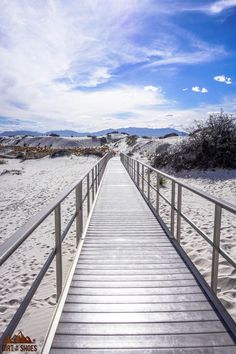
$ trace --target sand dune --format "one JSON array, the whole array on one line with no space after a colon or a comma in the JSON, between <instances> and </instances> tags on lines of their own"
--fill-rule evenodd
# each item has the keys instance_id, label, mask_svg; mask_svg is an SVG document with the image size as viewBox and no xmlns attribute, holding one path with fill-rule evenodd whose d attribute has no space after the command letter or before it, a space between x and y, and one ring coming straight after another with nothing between
<instances>
[{"instance_id":1,"label":"sand dune","mask_svg":"<svg viewBox=\"0 0 236 354\"><path fill-rule=\"evenodd\" d=\"M1 195L0 206L0 244L9 237L32 216L45 206L65 188L81 178L97 161L97 157L77 157L73 155L69 157L61 157L54 159L47 157L37 160L28 160L22 163L18 160L8 160L8 164L0 165L0 173L5 170L16 170L22 172L17 175L7 173L0 176L0 191ZM0 270L0 332L2 331L16 310L50 252L54 246L54 216L52 213L4 264ZM56 302L55 285L55 264L52 265L41 284L31 304L18 328L31 337L36 338L39 343L43 340L52 315L53 308ZM64 280L75 251L75 230L73 226L63 244L63 264ZM62 205L62 231L75 210L74 192Z\"/></svg>"}]
</instances>

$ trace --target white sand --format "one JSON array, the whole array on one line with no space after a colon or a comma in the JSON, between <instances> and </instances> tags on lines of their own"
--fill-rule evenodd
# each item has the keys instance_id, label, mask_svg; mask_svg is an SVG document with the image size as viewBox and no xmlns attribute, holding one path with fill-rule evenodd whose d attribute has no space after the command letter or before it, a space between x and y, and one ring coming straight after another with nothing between
<instances>
[{"instance_id":1,"label":"white sand","mask_svg":"<svg viewBox=\"0 0 236 354\"><path fill-rule=\"evenodd\" d=\"M48 157L37 160L28 160L22 163L18 160L8 160L8 164L0 165L0 174L5 170L19 170L23 174L17 175L5 174L0 176L0 191L1 195L0 206L0 244L12 235L14 231L24 224L29 218L37 213L65 188L81 178L97 161L97 157L80 157L72 156L52 159ZM4 329L5 325L11 318L22 299L40 270L43 263L54 246L54 216L53 214L46 220L39 227L2 266L0 270L0 332ZM41 344L50 320L55 302L55 270L51 267L35 296L23 320L18 327L27 335L36 339ZM63 266L64 275L67 272L75 250L75 226L71 230L63 244L64 261ZM62 231L75 210L75 202L74 193L62 204Z\"/></svg>"}]
</instances>

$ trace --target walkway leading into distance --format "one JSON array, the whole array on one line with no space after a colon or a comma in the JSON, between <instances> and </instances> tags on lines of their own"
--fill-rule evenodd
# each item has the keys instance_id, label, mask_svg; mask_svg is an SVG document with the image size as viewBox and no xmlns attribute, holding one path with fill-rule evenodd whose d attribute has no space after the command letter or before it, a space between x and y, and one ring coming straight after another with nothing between
<instances>
[{"instance_id":1,"label":"walkway leading into distance","mask_svg":"<svg viewBox=\"0 0 236 354\"><path fill-rule=\"evenodd\" d=\"M86 353L106 353L113 354L128 353L182 353L236 353L236 347L228 332L195 279L154 216L118 158L113 158L108 163L86 236L56 332L50 354Z\"/></svg>"}]
</instances>

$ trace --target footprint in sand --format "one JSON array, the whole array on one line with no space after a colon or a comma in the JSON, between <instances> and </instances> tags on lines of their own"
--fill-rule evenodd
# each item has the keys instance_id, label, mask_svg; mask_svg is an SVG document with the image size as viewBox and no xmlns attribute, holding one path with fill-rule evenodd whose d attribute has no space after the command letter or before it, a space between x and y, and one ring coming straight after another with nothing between
<instances>
[{"instance_id":1,"label":"footprint in sand","mask_svg":"<svg viewBox=\"0 0 236 354\"><path fill-rule=\"evenodd\" d=\"M18 303L20 302L16 299L12 299L7 303L12 306L20 304Z\"/></svg>"},{"instance_id":2,"label":"footprint in sand","mask_svg":"<svg viewBox=\"0 0 236 354\"><path fill-rule=\"evenodd\" d=\"M1 306L0 307L0 313L4 313L7 309L7 307Z\"/></svg>"}]
</instances>

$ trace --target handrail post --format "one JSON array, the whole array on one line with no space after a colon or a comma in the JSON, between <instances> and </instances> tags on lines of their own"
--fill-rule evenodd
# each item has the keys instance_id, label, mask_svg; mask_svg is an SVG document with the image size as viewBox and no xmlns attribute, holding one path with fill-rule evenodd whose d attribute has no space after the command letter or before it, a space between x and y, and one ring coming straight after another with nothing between
<instances>
[{"instance_id":1,"label":"handrail post","mask_svg":"<svg viewBox=\"0 0 236 354\"><path fill-rule=\"evenodd\" d=\"M61 205L59 204L55 209L54 216L55 214L55 240L56 260L56 276L57 294L57 301L58 301L61 294L62 288L62 250L61 231Z\"/></svg>"},{"instance_id":2,"label":"handrail post","mask_svg":"<svg viewBox=\"0 0 236 354\"><path fill-rule=\"evenodd\" d=\"M156 211L159 216L159 209L160 197L159 192L160 194L160 178L159 173L157 173L156 184Z\"/></svg>"},{"instance_id":3,"label":"handrail post","mask_svg":"<svg viewBox=\"0 0 236 354\"><path fill-rule=\"evenodd\" d=\"M98 189L98 166L97 164L95 169L96 179L96 193Z\"/></svg>"},{"instance_id":4,"label":"handrail post","mask_svg":"<svg viewBox=\"0 0 236 354\"><path fill-rule=\"evenodd\" d=\"M144 193L144 166L142 163L142 193Z\"/></svg>"},{"instance_id":5,"label":"handrail post","mask_svg":"<svg viewBox=\"0 0 236 354\"><path fill-rule=\"evenodd\" d=\"M182 205L182 186L180 185L178 185L177 208L177 237L177 241L180 245L181 239L181 221Z\"/></svg>"},{"instance_id":6,"label":"handrail post","mask_svg":"<svg viewBox=\"0 0 236 354\"><path fill-rule=\"evenodd\" d=\"M147 191L148 192L147 195L148 201L150 201L150 171L149 167L147 171L148 175L148 178L147 185L148 183L147 188L148 186Z\"/></svg>"},{"instance_id":7,"label":"handrail post","mask_svg":"<svg viewBox=\"0 0 236 354\"><path fill-rule=\"evenodd\" d=\"M140 170L139 166L139 162L137 160L137 185L139 189L139 184L140 180L139 176L140 178L139 174L139 170Z\"/></svg>"},{"instance_id":8,"label":"handrail post","mask_svg":"<svg viewBox=\"0 0 236 354\"><path fill-rule=\"evenodd\" d=\"M222 209L219 205L215 204L214 228L213 240L214 248L213 246L212 263L211 282L211 287L214 293L217 294L218 273L219 263L219 252L218 252L220 245L220 233L221 223Z\"/></svg>"},{"instance_id":9,"label":"handrail post","mask_svg":"<svg viewBox=\"0 0 236 354\"><path fill-rule=\"evenodd\" d=\"M98 187L100 184L100 163L99 161L97 167L98 165Z\"/></svg>"},{"instance_id":10,"label":"handrail post","mask_svg":"<svg viewBox=\"0 0 236 354\"><path fill-rule=\"evenodd\" d=\"M174 211L175 203L175 182L173 181L172 180L171 196L171 232L174 237L174 231L175 215L175 209Z\"/></svg>"},{"instance_id":11,"label":"handrail post","mask_svg":"<svg viewBox=\"0 0 236 354\"><path fill-rule=\"evenodd\" d=\"M133 180L135 180L135 161L136 160L132 159L133 163Z\"/></svg>"},{"instance_id":12,"label":"handrail post","mask_svg":"<svg viewBox=\"0 0 236 354\"><path fill-rule=\"evenodd\" d=\"M88 172L87 177L87 215L89 215L90 211L90 177Z\"/></svg>"},{"instance_id":13,"label":"handrail post","mask_svg":"<svg viewBox=\"0 0 236 354\"><path fill-rule=\"evenodd\" d=\"M95 187L94 172L94 167L92 170L92 201L94 201L95 193Z\"/></svg>"},{"instance_id":14,"label":"handrail post","mask_svg":"<svg viewBox=\"0 0 236 354\"><path fill-rule=\"evenodd\" d=\"M83 232L83 214L82 195L82 182L80 182L78 186L76 188L76 227L76 246L78 246L78 244Z\"/></svg>"}]
</instances>

